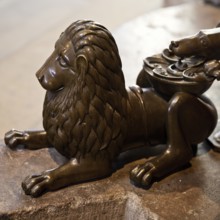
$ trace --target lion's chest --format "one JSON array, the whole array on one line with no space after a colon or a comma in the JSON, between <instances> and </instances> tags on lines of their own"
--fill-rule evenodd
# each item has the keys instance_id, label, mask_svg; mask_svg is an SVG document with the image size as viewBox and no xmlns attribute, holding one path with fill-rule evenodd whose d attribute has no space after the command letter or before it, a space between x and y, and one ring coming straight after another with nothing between
<instances>
[{"instance_id":1,"label":"lion's chest","mask_svg":"<svg viewBox=\"0 0 220 220\"><path fill-rule=\"evenodd\" d=\"M58 152L67 157L72 157L76 154L77 148L77 144L74 140L73 136L74 136L73 132L75 123L71 113L71 109L72 109L68 103L64 102L66 100L64 99L59 100L55 99L50 99L46 96L44 105L43 116L43 124L44 128L47 133L47 137L49 142L51 146L55 148Z\"/></svg>"},{"instance_id":2,"label":"lion's chest","mask_svg":"<svg viewBox=\"0 0 220 220\"><path fill-rule=\"evenodd\" d=\"M44 118L44 128L47 133L47 137L49 142L51 146L55 148L58 152L67 157L70 157L71 153L69 147L70 149L70 145L71 141L70 138L68 134L69 132L64 129L63 124L64 123L66 123L62 120L62 116L60 117L51 115L48 117Z\"/></svg>"}]
</instances>

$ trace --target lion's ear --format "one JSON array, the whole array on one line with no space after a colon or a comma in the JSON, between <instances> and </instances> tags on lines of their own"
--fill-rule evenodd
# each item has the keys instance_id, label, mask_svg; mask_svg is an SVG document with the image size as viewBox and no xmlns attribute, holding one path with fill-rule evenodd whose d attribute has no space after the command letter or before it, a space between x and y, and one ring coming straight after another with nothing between
<instances>
[{"instance_id":1,"label":"lion's ear","mask_svg":"<svg viewBox=\"0 0 220 220\"><path fill-rule=\"evenodd\" d=\"M77 72L80 74L86 74L88 67L88 61L85 55L78 55L76 59L76 64Z\"/></svg>"}]
</instances>

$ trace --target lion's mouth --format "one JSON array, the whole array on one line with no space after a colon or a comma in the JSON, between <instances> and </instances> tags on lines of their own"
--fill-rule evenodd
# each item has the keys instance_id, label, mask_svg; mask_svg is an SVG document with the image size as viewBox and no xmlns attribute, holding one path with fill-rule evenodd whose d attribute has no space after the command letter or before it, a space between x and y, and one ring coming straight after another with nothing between
<instances>
[{"instance_id":1,"label":"lion's mouth","mask_svg":"<svg viewBox=\"0 0 220 220\"><path fill-rule=\"evenodd\" d=\"M56 93L57 92L58 92L64 89L65 86L58 81L56 77L54 72L52 71L50 71L50 73L46 75L41 73L39 70L36 74L36 76L40 84L45 90Z\"/></svg>"}]
</instances>

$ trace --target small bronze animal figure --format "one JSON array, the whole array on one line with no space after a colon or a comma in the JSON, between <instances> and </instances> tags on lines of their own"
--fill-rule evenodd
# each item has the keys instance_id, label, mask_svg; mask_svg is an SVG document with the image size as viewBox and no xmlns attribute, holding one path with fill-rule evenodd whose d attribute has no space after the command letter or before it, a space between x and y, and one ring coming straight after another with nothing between
<instances>
[{"instance_id":1,"label":"small bronze animal figure","mask_svg":"<svg viewBox=\"0 0 220 220\"><path fill-rule=\"evenodd\" d=\"M220 45L220 27L217 27L217 28L201 30L196 34L192 36L186 37L180 40L174 41L171 42L170 47L174 54L180 57L188 57L197 55L207 57L210 59L220 59L220 55L219 51Z\"/></svg>"},{"instance_id":2,"label":"small bronze animal figure","mask_svg":"<svg viewBox=\"0 0 220 220\"><path fill-rule=\"evenodd\" d=\"M172 53L180 57L185 57L196 56L203 57L203 58L208 61L204 64L204 71L208 75L217 79L218 80L220 80L220 55L219 51L220 45L220 22L216 27L216 28L211 29L207 29L199 31L196 35L190 36L176 41L172 41L170 45L170 49ZM217 152L220 152L220 132L217 132L211 139L211 141L213 145L213 150Z\"/></svg>"},{"instance_id":3,"label":"small bronze animal figure","mask_svg":"<svg viewBox=\"0 0 220 220\"><path fill-rule=\"evenodd\" d=\"M142 186L149 186L155 178L159 178L189 162L193 155L191 146L202 141L210 135L216 125L217 117L216 110L212 103L207 98L182 91L178 91L168 95L163 95L152 86L145 88L134 86L126 90L118 49L111 33L103 26L95 22L82 20L73 23L63 32L55 45L55 50L36 74L41 85L46 91L43 113L43 121L44 131L23 131L11 130L5 134L5 142L9 147L14 149L19 145L23 145L28 149L38 149L48 147L53 147L61 154L70 159L67 163L55 169L43 172L42 174L30 176L23 181L22 186L26 194L36 197L47 191L55 190L68 185L103 177L110 175L113 171L112 163L120 153L137 147L161 144L166 144L167 148L162 154L133 169L130 174L131 180L136 184Z\"/></svg>"}]
</instances>

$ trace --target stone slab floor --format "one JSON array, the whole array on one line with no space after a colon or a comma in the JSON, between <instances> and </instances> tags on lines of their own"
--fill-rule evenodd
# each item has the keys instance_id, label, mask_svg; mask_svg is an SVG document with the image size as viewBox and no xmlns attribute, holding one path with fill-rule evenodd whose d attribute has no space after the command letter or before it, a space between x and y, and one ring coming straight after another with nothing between
<instances>
[{"instance_id":1,"label":"stone slab floor","mask_svg":"<svg viewBox=\"0 0 220 220\"><path fill-rule=\"evenodd\" d=\"M138 163L143 162L143 160L127 164L122 168L118 170L110 177L100 180L76 185L65 188L55 192L51 192L35 199L25 195L21 188L21 182L27 175L34 174L56 167L59 163L58 156L55 152L48 152L48 150L28 151L12 151L7 148L0 141L0 171L1 175L0 182L0 220L38 220L47 219L52 220L56 219L85 220L162 220L220 220L220 178L219 174L220 158L220 154L211 151L201 150L199 154L191 161L191 166L160 181L155 183L149 190L140 189L130 183L128 172Z\"/></svg>"}]
</instances>

